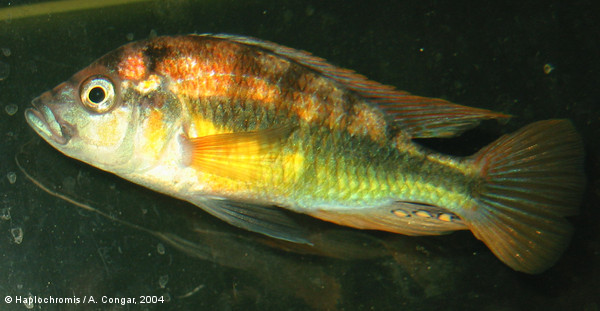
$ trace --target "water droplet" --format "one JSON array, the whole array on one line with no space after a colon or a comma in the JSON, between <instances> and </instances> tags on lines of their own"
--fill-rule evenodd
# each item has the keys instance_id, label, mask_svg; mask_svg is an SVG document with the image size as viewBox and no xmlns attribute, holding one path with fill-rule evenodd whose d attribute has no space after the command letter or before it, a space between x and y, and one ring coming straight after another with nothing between
<instances>
[{"instance_id":1,"label":"water droplet","mask_svg":"<svg viewBox=\"0 0 600 311\"><path fill-rule=\"evenodd\" d=\"M157 246L157 250L158 254L163 255L165 254L165 247L162 243L158 243Z\"/></svg>"},{"instance_id":2,"label":"water droplet","mask_svg":"<svg viewBox=\"0 0 600 311\"><path fill-rule=\"evenodd\" d=\"M161 288L165 288L167 283L168 283L169 278L168 275L163 275L159 277L159 285Z\"/></svg>"},{"instance_id":3,"label":"water droplet","mask_svg":"<svg viewBox=\"0 0 600 311\"><path fill-rule=\"evenodd\" d=\"M8 76L10 72L10 66L7 64L3 62L0 62L0 81L5 80Z\"/></svg>"},{"instance_id":4,"label":"water droplet","mask_svg":"<svg viewBox=\"0 0 600 311\"><path fill-rule=\"evenodd\" d=\"M0 209L0 219L5 220L10 220L11 218L10 212L10 208L6 207L8 208L4 208Z\"/></svg>"},{"instance_id":5,"label":"water droplet","mask_svg":"<svg viewBox=\"0 0 600 311\"><path fill-rule=\"evenodd\" d=\"M19 227L15 227L17 228L12 228L11 227L10 232L13 238L13 241L17 244L21 244L23 240L23 230Z\"/></svg>"},{"instance_id":6,"label":"water droplet","mask_svg":"<svg viewBox=\"0 0 600 311\"><path fill-rule=\"evenodd\" d=\"M6 176L10 184L14 184L16 182L17 176L15 172L8 172Z\"/></svg>"},{"instance_id":7,"label":"water droplet","mask_svg":"<svg viewBox=\"0 0 600 311\"><path fill-rule=\"evenodd\" d=\"M30 293L28 293L28 298L26 299L24 299L24 304L27 309L33 309L34 307L34 295L33 295Z\"/></svg>"},{"instance_id":8,"label":"water droplet","mask_svg":"<svg viewBox=\"0 0 600 311\"><path fill-rule=\"evenodd\" d=\"M305 10L306 17L307 16L312 16L315 12L315 8L309 5Z\"/></svg>"},{"instance_id":9,"label":"water droplet","mask_svg":"<svg viewBox=\"0 0 600 311\"><path fill-rule=\"evenodd\" d=\"M16 114L18 110L18 106L14 104L9 104L5 106L5 110L8 115L11 116L15 115Z\"/></svg>"},{"instance_id":10,"label":"water droplet","mask_svg":"<svg viewBox=\"0 0 600 311\"><path fill-rule=\"evenodd\" d=\"M8 48L1 48L0 51L1 49L2 53L5 57L9 57L11 54L11 50Z\"/></svg>"}]
</instances>

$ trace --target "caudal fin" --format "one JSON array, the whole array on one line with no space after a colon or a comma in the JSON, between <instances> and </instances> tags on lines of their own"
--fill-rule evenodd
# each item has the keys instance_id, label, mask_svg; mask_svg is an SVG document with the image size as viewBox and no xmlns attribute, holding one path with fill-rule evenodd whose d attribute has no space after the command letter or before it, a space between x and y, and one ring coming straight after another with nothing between
<instances>
[{"instance_id":1,"label":"caudal fin","mask_svg":"<svg viewBox=\"0 0 600 311\"><path fill-rule=\"evenodd\" d=\"M515 270L533 274L543 272L554 264L567 247L572 234L572 228L564 217L577 213L584 184L583 167L583 149L581 139L570 122L566 120L547 120L531 124L509 135L504 136L472 156L476 168L480 170L481 182L472 195L477 202L475 207L465 210L460 215L476 237L484 242L498 258Z\"/></svg>"}]
</instances>

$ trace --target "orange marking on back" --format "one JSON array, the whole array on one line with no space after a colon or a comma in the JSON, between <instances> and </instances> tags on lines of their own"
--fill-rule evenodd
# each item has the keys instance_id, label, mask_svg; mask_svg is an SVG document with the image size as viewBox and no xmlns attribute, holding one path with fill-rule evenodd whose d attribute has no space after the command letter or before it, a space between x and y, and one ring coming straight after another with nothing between
<instances>
[{"instance_id":1,"label":"orange marking on back","mask_svg":"<svg viewBox=\"0 0 600 311\"><path fill-rule=\"evenodd\" d=\"M350 119L350 123L347 128L349 133L356 135L368 135L375 141L380 141L385 138L386 123L383 114L379 111L365 104L360 104L353 107L357 113Z\"/></svg>"},{"instance_id":2,"label":"orange marking on back","mask_svg":"<svg viewBox=\"0 0 600 311\"><path fill-rule=\"evenodd\" d=\"M234 66L238 57L237 52L240 46L224 41L215 41L204 45L201 50L194 46L185 46L190 43L180 40L174 41L165 41L165 46L171 49L174 55L165 58L160 62L156 64L156 71L171 78L176 81L192 79L198 78L205 75L220 74L230 74L234 72Z\"/></svg>"},{"instance_id":3,"label":"orange marking on back","mask_svg":"<svg viewBox=\"0 0 600 311\"><path fill-rule=\"evenodd\" d=\"M126 80L140 80L144 78L146 74L146 69L145 60L142 52L140 51L134 52L129 50L129 53L124 54L124 58L118 65L118 72L121 79Z\"/></svg>"},{"instance_id":4,"label":"orange marking on back","mask_svg":"<svg viewBox=\"0 0 600 311\"><path fill-rule=\"evenodd\" d=\"M174 93L196 99L215 97L231 99L231 103L238 101L254 101L268 109L282 110L308 123L317 123L335 130L346 130L351 134L365 136L380 142L386 137L386 122L382 112L357 98L354 108L352 103L347 102L347 91L331 81L336 77L326 76L300 68L290 68L296 65L288 60L259 50L252 52L245 51L249 47L225 40L216 40L206 41L199 45L183 40L163 40L158 46L168 53L155 64L156 72L170 79L169 85ZM297 82L285 80L280 84L281 79L289 79L296 76L287 74L289 69L291 73L296 73ZM348 71L341 72L351 76ZM349 108L355 111L349 113ZM290 85L289 89L282 88Z\"/></svg>"}]
</instances>

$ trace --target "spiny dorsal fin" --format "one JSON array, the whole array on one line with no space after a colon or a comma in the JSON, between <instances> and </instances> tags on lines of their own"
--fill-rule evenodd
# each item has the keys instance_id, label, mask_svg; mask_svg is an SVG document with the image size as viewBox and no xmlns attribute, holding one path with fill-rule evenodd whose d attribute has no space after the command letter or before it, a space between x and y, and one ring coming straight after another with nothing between
<instances>
[{"instance_id":1,"label":"spiny dorsal fin","mask_svg":"<svg viewBox=\"0 0 600 311\"><path fill-rule=\"evenodd\" d=\"M411 138L452 137L478 125L480 121L487 119L502 119L509 118L509 115L482 109L468 107L451 103L442 99L416 96L404 91L397 90L392 86L380 84L350 70L334 66L328 63L323 59L315 56L306 51L298 50L254 38L223 34L213 35L213 37L232 41L264 49L318 72L324 76L333 80L364 98L390 115L400 129L408 133Z\"/></svg>"}]
</instances>

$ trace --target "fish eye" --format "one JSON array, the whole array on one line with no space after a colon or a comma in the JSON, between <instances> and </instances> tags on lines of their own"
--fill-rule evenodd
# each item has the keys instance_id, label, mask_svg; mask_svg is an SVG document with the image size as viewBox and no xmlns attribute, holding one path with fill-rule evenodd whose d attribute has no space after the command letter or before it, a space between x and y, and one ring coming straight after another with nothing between
<instances>
[{"instance_id":1,"label":"fish eye","mask_svg":"<svg viewBox=\"0 0 600 311\"><path fill-rule=\"evenodd\" d=\"M99 86L95 86L89 91L88 96L88 100L96 104L101 104L102 102L106 97L106 91L103 87Z\"/></svg>"},{"instance_id":2,"label":"fish eye","mask_svg":"<svg viewBox=\"0 0 600 311\"><path fill-rule=\"evenodd\" d=\"M86 107L97 113L103 113L109 111L113 106L115 102L115 90L112 81L104 77L92 77L82 84L81 91L80 90L81 101Z\"/></svg>"}]
</instances>

